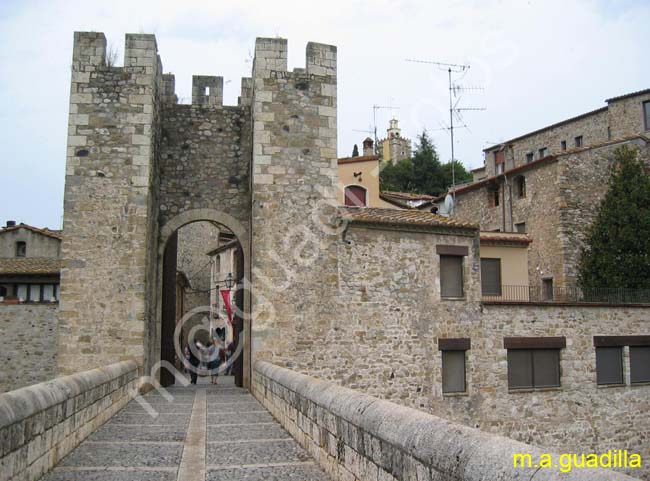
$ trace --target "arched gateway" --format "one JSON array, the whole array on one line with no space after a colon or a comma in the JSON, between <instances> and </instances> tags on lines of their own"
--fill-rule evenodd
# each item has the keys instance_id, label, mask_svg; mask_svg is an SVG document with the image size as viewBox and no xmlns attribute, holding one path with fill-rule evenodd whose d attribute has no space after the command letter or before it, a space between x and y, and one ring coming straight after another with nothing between
<instances>
[{"instance_id":1,"label":"arched gateway","mask_svg":"<svg viewBox=\"0 0 650 481\"><path fill-rule=\"evenodd\" d=\"M251 359L277 357L300 345L295 326L324 307L320 300L333 298L322 285L321 277L336 271L336 256L315 256L307 270L290 242L294 225L325 253L332 250L333 235L318 225L316 212L336 202L336 48L313 43L307 44L306 68L287 71L287 42L283 39L257 39L252 78L243 78L238 106L223 106L223 77L193 76L192 104L179 104L174 91L174 75L164 74L154 35L127 34L123 68L106 64L106 39L102 33L76 32L74 43L65 193L63 259L57 374L66 374L134 358L146 375L157 362L171 357L166 339L169 329L171 262L165 269L165 259L173 258L175 231L192 221L208 221L228 229L239 240L243 262L237 279L247 286L240 298L244 352L241 381L249 386Z\"/></svg>"}]
</instances>

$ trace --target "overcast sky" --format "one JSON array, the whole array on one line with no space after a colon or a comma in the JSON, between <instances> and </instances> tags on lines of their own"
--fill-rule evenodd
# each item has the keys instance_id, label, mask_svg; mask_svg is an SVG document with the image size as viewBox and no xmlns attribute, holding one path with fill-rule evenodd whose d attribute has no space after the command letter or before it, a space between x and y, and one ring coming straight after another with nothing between
<instances>
[{"instance_id":1,"label":"overcast sky","mask_svg":"<svg viewBox=\"0 0 650 481\"><path fill-rule=\"evenodd\" d=\"M378 110L377 125L382 138L391 115L399 119L404 135L413 138L426 127L437 145L442 160L449 160L448 113L447 73L433 66L406 62L407 58L472 65L458 84L485 90L469 91L456 100L459 107L484 107L488 110L462 112L466 127L456 132L456 157L471 169L482 164L483 147L604 105L605 98L650 87L650 63L648 59L650 8L649 0L441 1L378 0L270 1L64 0L22 1L4 0L0 1L0 90L3 100L0 115L0 142L3 148L0 164L0 222L11 219L42 227L61 228L71 54L74 30L102 31L122 56L125 33L155 33L165 72L175 73L178 97L191 97L191 74L220 75L225 79L225 103L235 105L242 76L249 76L255 37L283 37L289 40L289 68L304 67L305 44L310 40L338 46L338 111L339 157L348 156L367 134L354 131L373 129L373 104L400 108Z\"/></svg>"}]
</instances>

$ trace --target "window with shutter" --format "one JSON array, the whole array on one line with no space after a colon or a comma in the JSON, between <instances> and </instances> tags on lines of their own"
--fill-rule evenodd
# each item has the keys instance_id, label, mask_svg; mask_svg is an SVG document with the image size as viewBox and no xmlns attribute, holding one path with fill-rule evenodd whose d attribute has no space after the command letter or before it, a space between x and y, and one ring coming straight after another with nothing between
<instances>
[{"instance_id":1,"label":"window with shutter","mask_svg":"<svg viewBox=\"0 0 650 481\"><path fill-rule=\"evenodd\" d=\"M440 279L441 297L446 298L458 298L463 297L463 275L462 271L463 267L463 256L440 255Z\"/></svg>"},{"instance_id":2,"label":"window with shutter","mask_svg":"<svg viewBox=\"0 0 650 481\"><path fill-rule=\"evenodd\" d=\"M510 389L542 388L549 387L560 387L560 349L508 349L507 360L508 358L508 383Z\"/></svg>"},{"instance_id":3,"label":"window with shutter","mask_svg":"<svg viewBox=\"0 0 650 481\"><path fill-rule=\"evenodd\" d=\"M345 205L355 207L365 207L367 202L366 197L366 189L360 186L349 186L345 188Z\"/></svg>"},{"instance_id":4,"label":"window with shutter","mask_svg":"<svg viewBox=\"0 0 650 481\"><path fill-rule=\"evenodd\" d=\"M466 392L465 356L465 350L454 350L452 351L442 351L442 387L443 393L447 393Z\"/></svg>"},{"instance_id":5,"label":"window with shutter","mask_svg":"<svg viewBox=\"0 0 650 481\"><path fill-rule=\"evenodd\" d=\"M501 296L501 259L497 258L481 258L481 286L483 295L497 296Z\"/></svg>"},{"instance_id":6,"label":"window with shutter","mask_svg":"<svg viewBox=\"0 0 650 481\"><path fill-rule=\"evenodd\" d=\"M601 385L616 384L624 384L623 374L622 351L622 347L596 347L596 360L597 384Z\"/></svg>"},{"instance_id":7,"label":"window with shutter","mask_svg":"<svg viewBox=\"0 0 650 481\"><path fill-rule=\"evenodd\" d=\"M630 346L629 350L630 356L630 374L632 383L641 383L650 382L650 346Z\"/></svg>"}]
</instances>

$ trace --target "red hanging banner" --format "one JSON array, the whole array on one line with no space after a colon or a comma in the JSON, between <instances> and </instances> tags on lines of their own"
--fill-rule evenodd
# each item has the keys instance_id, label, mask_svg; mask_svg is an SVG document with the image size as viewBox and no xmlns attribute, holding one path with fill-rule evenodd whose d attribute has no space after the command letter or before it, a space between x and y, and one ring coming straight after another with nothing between
<instances>
[{"instance_id":1,"label":"red hanging banner","mask_svg":"<svg viewBox=\"0 0 650 481\"><path fill-rule=\"evenodd\" d=\"M230 295L231 290L220 290L225 305L228 317L228 321L232 326L232 311Z\"/></svg>"}]
</instances>

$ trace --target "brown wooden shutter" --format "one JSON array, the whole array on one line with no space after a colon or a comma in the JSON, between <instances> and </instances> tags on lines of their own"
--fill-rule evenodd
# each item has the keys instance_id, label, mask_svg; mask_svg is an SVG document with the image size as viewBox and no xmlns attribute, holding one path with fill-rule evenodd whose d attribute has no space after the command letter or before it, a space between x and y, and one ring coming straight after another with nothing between
<instances>
[{"instance_id":1,"label":"brown wooden shutter","mask_svg":"<svg viewBox=\"0 0 650 481\"><path fill-rule=\"evenodd\" d=\"M442 351L442 375L443 393L465 392L466 388L465 371L465 351L459 350L453 351Z\"/></svg>"},{"instance_id":2,"label":"brown wooden shutter","mask_svg":"<svg viewBox=\"0 0 650 481\"><path fill-rule=\"evenodd\" d=\"M501 259L495 258L481 258L481 281L482 295L501 296Z\"/></svg>"},{"instance_id":3,"label":"brown wooden shutter","mask_svg":"<svg viewBox=\"0 0 650 481\"><path fill-rule=\"evenodd\" d=\"M631 382L634 383L650 382L650 347L646 346L630 346L630 366Z\"/></svg>"},{"instance_id":4,"label":"brown wooden shutter","mask_svg":"<svg viewBox=\"0 0 650 481\"><path fill-rule=\"evenodd\" d=\"M440 273L441 295L443 297L452 297L459 298L463 296L463 284L462 261L463 257L459 256L454 256L440 255Z\"/></svg>"},{"instance_id":5,"label":"brown wooden shutter","mask_svg":"<svg viewBox=\"0 0 650 481\"><path fill-rule=\"evenodd\" d=\"M597 384L601 385L614 384L624 384L623 374L622 353L622 347L596 347L596 358Z\"/></svg>"}]
</instances>

